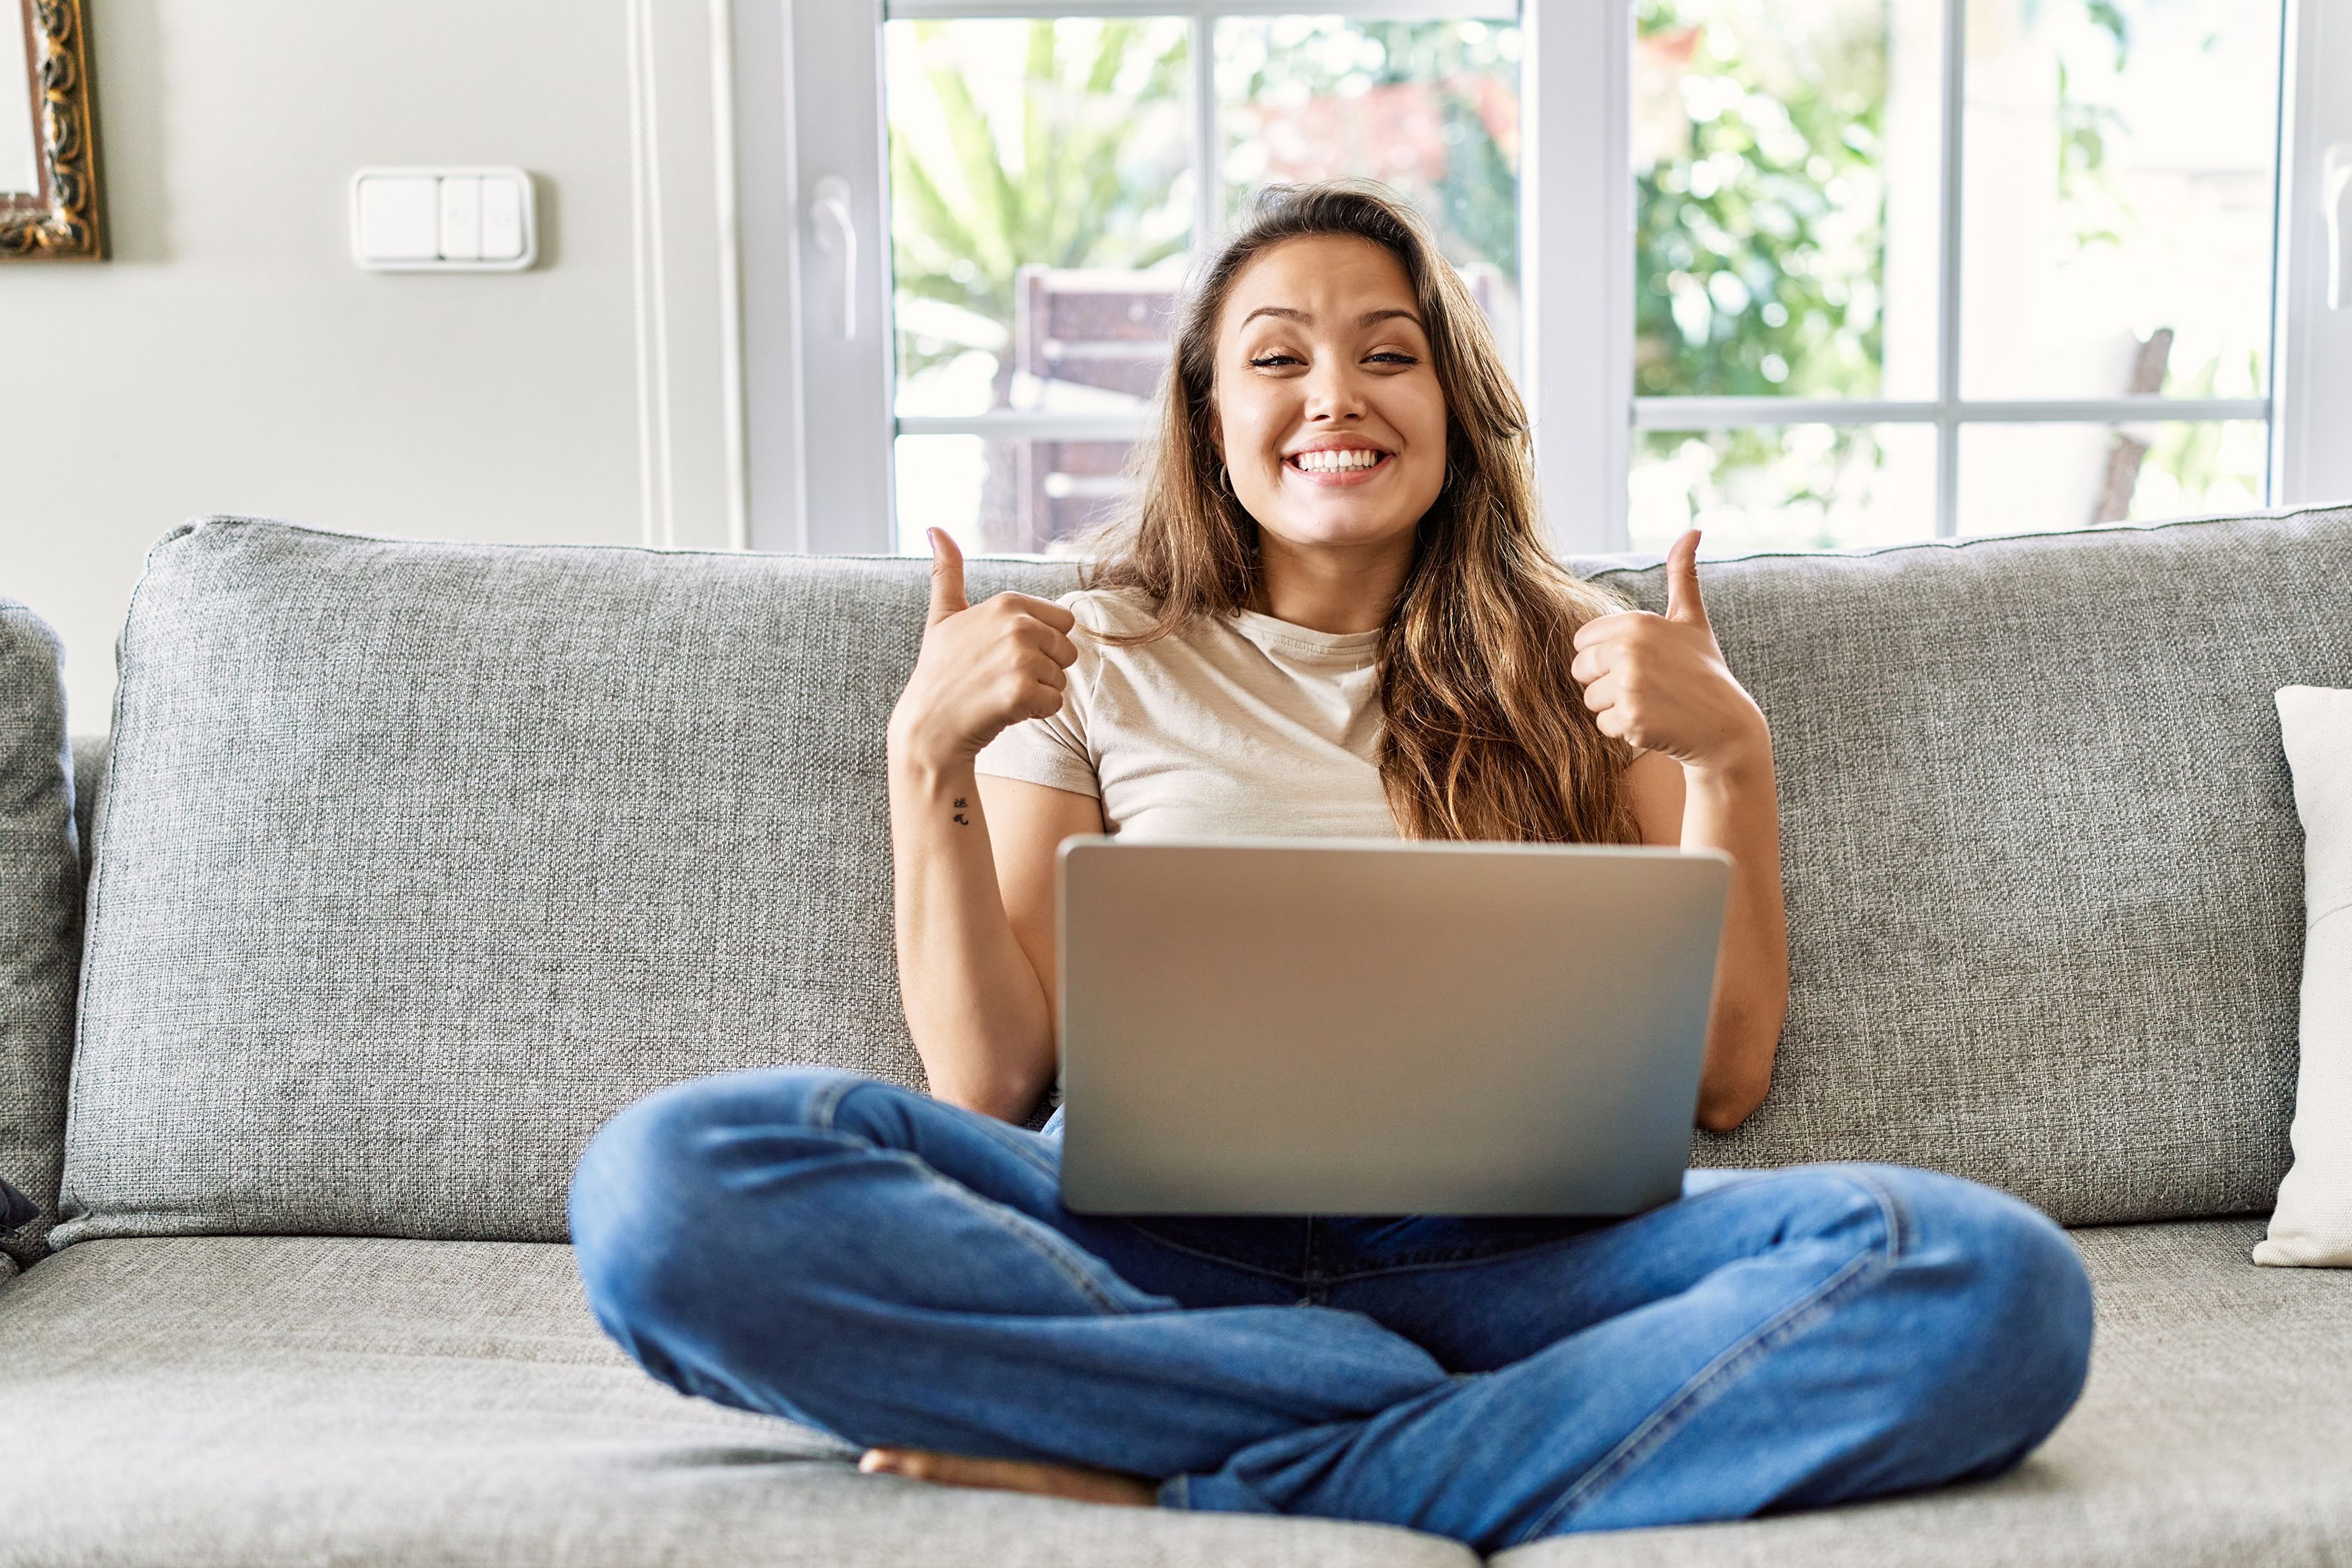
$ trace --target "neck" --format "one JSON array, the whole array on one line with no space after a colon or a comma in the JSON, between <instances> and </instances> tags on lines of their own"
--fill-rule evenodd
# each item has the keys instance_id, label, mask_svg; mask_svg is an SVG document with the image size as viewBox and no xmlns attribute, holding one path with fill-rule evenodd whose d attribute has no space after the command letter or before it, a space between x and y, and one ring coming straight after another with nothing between
<instances>
[{"instance_id":1,"label":"neck","mask_svg":"<svg viewBox=\"0 0 2352 1568\"><path fill-rule=\"evenodd\" d=\"M1259 528L1260 573L1252 608L1279 620L1318 632L1346 633L1377 630L1385 625L1412 563L1414 532L1359 544L1300 546Z\"/></svg>"}]
</instances>

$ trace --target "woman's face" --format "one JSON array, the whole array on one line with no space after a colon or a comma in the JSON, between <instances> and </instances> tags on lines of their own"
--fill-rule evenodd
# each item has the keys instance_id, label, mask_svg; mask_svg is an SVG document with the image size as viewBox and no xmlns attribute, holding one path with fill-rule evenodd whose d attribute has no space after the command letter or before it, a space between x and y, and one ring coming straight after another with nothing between
<instances>
[{"instance_id":1,"label":"woman's face","mask_svg":"<svg viewBox=\"0 0 2352 1568\"><path fill-rule=\"evenodd\" d=\"M1216 442L1238 501L1264 529L1298 547L1370 545L1410 534L1442 490L1445 468L1446 408L1414 296L1402 264L1385 247L1356 235L1307 235L1278 242L1246 264L1233 282L1221 311L1213 389Z\"/></svg>"}]
</instances>

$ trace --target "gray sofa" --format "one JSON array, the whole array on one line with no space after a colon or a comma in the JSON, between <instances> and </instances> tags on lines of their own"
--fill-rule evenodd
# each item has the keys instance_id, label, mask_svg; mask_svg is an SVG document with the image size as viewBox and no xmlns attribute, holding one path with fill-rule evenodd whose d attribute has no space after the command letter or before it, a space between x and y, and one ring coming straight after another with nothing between
<instances>
[{"instance_id":1,"label":"gray sofa","mask_svg":"<svg viewBox=\"0 0 2352 1568\"><path fill-rule=\"evenodd\" d=\"M919 1083L892 977L881 731L923 622L922 562L418 543L215 517L173 530L152 549L121 636L110 745L66 742L52 640L21 607L0 613L0 1173L42 1207L0 1270L0 1563L79 1568L136 1564L1466 1564L1470 1552L1429 1535L1328 1521L1117 1511L868 1478L825 1436L675 1395L639 1373L589 1321L563 1240L570 1166L604 1117L658 1084L751 1063L826 1062ZM1555 1539L1499 1554L1515 1568L1601 1564L2352 1563L2352 1276L2253 1268L2247 1257L2288 1155L2302 929L2300 839L2270 694L2282 684L2352 685L2352 508L1825 556L1756 556L1704 569L1720 640L1774 725L1782 786L1795 992L1771 1099L1733 1136L1694 1135L1701 1164L1905 1160L2000 1184L2074 1227L2099 1294L2095 1364L2080 1407L2029 1462L1999 1481L1785 1519ZM979 561L972 590L1061 591L1066 564ZM1585 565L1654 609L1660 572L1623 562Z\"/></svg>"}]
</instances>

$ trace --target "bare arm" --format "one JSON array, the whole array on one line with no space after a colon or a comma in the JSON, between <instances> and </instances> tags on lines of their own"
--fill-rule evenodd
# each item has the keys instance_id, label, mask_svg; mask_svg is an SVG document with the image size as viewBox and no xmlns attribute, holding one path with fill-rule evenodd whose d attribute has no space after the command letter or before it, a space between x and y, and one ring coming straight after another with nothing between
<instances>
[{"instance_id":1,"label":"bare arm","mask_svg":"<svg viewBox=\"0 0 2352 1568\"><path fill-rule=\"evenodd\" d=\"M1098 804L1090 797L1005 779L976 777L969 761L947 771L894 759L890 773L897 951L904 1010L935 1096L1008 1121L1024 1117L1051 1082L1055 1070L1055 998L1052 992L1054 957L1053 854L1062 836L1102 831Z\"/></svg>"},{"instance_id":2,"label":"bare arm","mask_svg":"<svg viewBox=\"0 0 2352 1568\"><path fill-rule=\"evenodd\" d=\"M1696 1117L1708 1131L1729 1132L1764 1100L1788 1003L1789 977L1776 789L1769 732L1760 711L1725 665L1701 601L1696 561L1698 535L1694 529L1678 539L1667 556L1668 603L1664 615L1638 612L1598 617L1578 631L1572 671L1601 730L1645 749L1628 768L1625 785L1646 842L1721 850L1731 856L1733 870Z\"/></svg>"},{"instance_id":3,"label":"bare arm","mask_svg":"<svg viewBox=\"0 0 2352 1568\"><path fill-rule=\"evenodd\" d=\"M1697 774L1659 752L1645 752L1629 768L1625 781L1645 842L1720 850L1733 857L1733 870L1696 1114L1697 1124L1716 1133L1730 1132L1760 1104L1768 1091L1790 990L1776 792L1768 744L1756 768L1735 774Z\"/></svg>"},{"instance_id":4,"label":"bare arm","mask_svg":"<svg viewBox=\"0 0 2352 1568\"><path fill-rule=\"evenodd\" d=\"M982 789L992 817L996 883L1014 938L1037 980L1045 1001L1046 1029L1042 1071L1031 1097L1032 1103L1052 1078L1055 1065L1058 1017L1058 915L1055 882L1056 852L1062 841L1069 837L1102 833L1106 829L1098 799L1003 777L982 776Z\"/></svg>"},{"instance_id":5,"label":"bare arm","mask_svg":"<svg viewBox=\"0 0 2352 1568\"><path fill-rule=\"evenodd\" d=\"M982 745L1009 724L1058 710L1071 657L1069 612L1047 601L1005 593L972 608L964 603L960 557L948 540L935 560L932 607L922 653L888 726L888 781L893 853L896 946L905 1017L936 1097L1011 1121L1026 1113L1054 1076L1055 1036L1052 991L1052 849L1068 833L1101 831L1100 809L1091 797L992 778L984 793L972 762ZM1017 927L999 883L1000 862L1009 856L1014 874L1006 885L1021 892L1024 930ZM1033 903L1041 885L1047 913L1040 947Z\"/></svg>"}]
</instances>

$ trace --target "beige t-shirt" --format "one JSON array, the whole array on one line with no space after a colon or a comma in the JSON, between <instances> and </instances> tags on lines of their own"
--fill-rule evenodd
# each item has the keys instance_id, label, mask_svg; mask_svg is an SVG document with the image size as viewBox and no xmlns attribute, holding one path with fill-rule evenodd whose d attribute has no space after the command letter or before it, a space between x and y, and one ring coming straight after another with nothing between
<instances>
[{"instance_id":1,"label":"beige t-shirt","mask_svg":"<svg viewBox=\"0 0 2352 1568\"><path fill-rule=\"evenodd\" d=\"M1084 631L1136 632L1151 621L1135 596L1087 590L1060 599L1080 623L1064 704L1057 715L1012 725L979 753L976 770L1097 797L1109 831L1134 840L1209 836L1397 837L1376 765L1381 722L1377 686L1378 631L1342 634L1317 632L1252 612L1201 624L1188 634L1133 646L1106 645Z\"/></svg>"}]
</instances>

